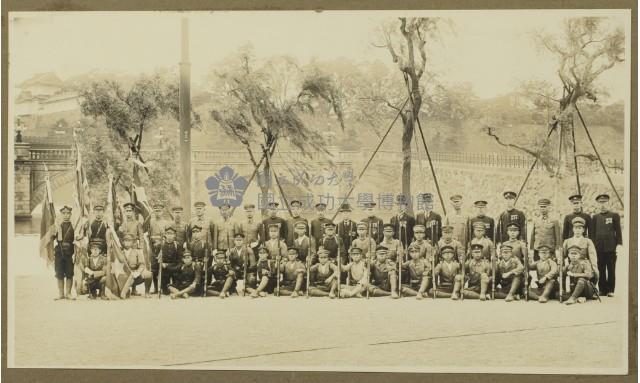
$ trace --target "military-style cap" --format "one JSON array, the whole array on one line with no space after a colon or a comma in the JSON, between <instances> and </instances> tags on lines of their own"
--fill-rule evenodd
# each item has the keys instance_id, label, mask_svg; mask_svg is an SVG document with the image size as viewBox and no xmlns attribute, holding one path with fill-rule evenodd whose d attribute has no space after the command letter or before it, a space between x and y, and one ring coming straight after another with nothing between
<instances>
[{"instance_id":1,"label":"military-style cap","mask_svg":"<svg viewBox=\"0 0 640 383\"><path fill-rule=\"evenodd\" d=\"M380 245L377 246L375 251L378 252L386 252L384 253L388 252L388 248Z\"/></svg>"},{"instance_id":2,"label":"military-style cap","mask_svg":"<svg viewBox=\"0 0 640 383\"><path fill-rule=\"evenodd\" d=\"M476 229L480 229L486 230L486 227L484 222L478 221L474 223L473 224L473 228Z\"/></svg>"},{"instance_id":3,"label":"military-style cap","mask_svg":"<svg viewBox=\"0 0 640 383\"><path fill-rule=\"evenodd\" d=\"M326 229L327 228L334 228L337 226L334 223L330 222L328 223L326 223L322 226Z\"/></svg>"},{"instance_id":4,"label":"military-style cap","mask_svg":"<svg viewBox=\"0 0 640 383\"><path fill-rule=\"evenodd\" d=\"M289 204L292 207L298 205L296 206L300 207L302 206L302 202L300 200L294 199L295 200L291 200Z\"/></svg>"},{"instance_id":5,"label":"military-style cap","mask_svg":"<svg viewBox=\"0 0 640 383\"><path fill-rule=\"evenodd\" d=\"M543 250L551 250L551 247L547 245L539 245L537 249L538 251Z\"/></svg>"},{"instance_id":6,"label":"military-style cap","mask_svg":"<svg viewBox=\"0 0 640 383\"><path fill-rule=\"evenodd\" d=\"M418 195L418 197L419 199L424 202L433 202L433 194L431 193L422 193Z\"/></svg>"},{"instance_id":7,"label":"military-style cap","mask_svg":"<svg viewBox=\"0 0 640 383\"><path fill-rule=\"evenodd\" d=\"M276 228L278 229L280 228L280 224L274 223L270 223L272 224L268 224L268 229Z\"/></svg>"},{"instance_id":8,"label":"military-style cap","mask_svg":"<svg viewBox=\"0 0 640 383\"><path fill-rule=\"evenodd\" d=\"M320 247L317 252L319 256L322 255L328 255L329 253L329 251L323 247Z\"/></svg>"},{"instance_id":9,"label":"military-style cap","mask_svg":"<svg viewBox=\"0 0 640 383\"><path fill-rule=\"evenodd\" d=\"M125 233L123 236L123 240L134 240L136 238L133 234L129 233Z\"/></svg>"},{"instance_id":10,"label":"military-style cap","mask_svg":"<svg viewBox=\"0 0 640 383\"><path fill-rule=\"evenodd\" d=\"M516 198L517 194L517 193L511 190L505 190L503 193L503 197L506 199L512 199Z\"/></svg>"},{"instance_id":11,"label":"military-style cap","mask_svg":"<svg viewBox=\"0 0 640 383\"><path fill-rule=\"evenodd\" d=\"M294 252L299 253L299 249L296 247L290 247L286 250L289 252L290 251L296 251Z\"/></svg>"},{"instance_id":12,"label":"military-style cap","mask_svg":"<svg viewBox=\"0 0 640 383\"><path fill-rule=\"evenodd\" d=\"M454 248L451 246L446 245L442 247L441 248L440 250L442 254L447 253L452 253L454 252Z\"/></svg>"},{"instance_id":13,"label":"military-style cap","mask_svg":"<svg viewBox=\"0 0 640 383\"><path fill-rule=\"evenodd\" d=\"M104 205L100 203L96 203L95 205L94 203L93 210L96 211L103 211L104 209Z\"/></svg>"},{"instance_id":14,"label":"military-style cap","mask_svg":"<svg viewBox=\"0 0 640 383\"><path fill-rule=\"evenodd\" d=\"M442 226L442 232L444 233L448 233L453 232L454 227L453 226L449 224L446 224Z\"/></svg>"},{"instance_id":15,"label":"military-style cap","mask_svg":"<svg viewBox=\"0 0 640 383\"><path fill-rule=\"evenodd\" d=\"M479 207L483 207L487 205L489 203L485 200L477 200L474 202L474 206Z\"/></svg>"},{"instance_id":16,"label":"military-style cap","mask_svg":"<svg viewBox=\"0 0 640 383\"><path fill-rule=\"evenodd\" d=\"M582 249L577 245L572 245L568 247L568 251L569 253L574 252L581 252Z\"/></svg>"},{"instance_id":17,"label":"military-style cap","mask_svg":"<svg viewBox=\"0 0 640 383\"><path fill-rule=\"evenodd\" d=\"M227 249L218 249L215 255L216 258L222 258L226 257L226 253Z\"/></svg>"},{"instance_id":18,"label":"military-style cap","mask_svg":"<svg viewBox=\"0 0 640 383\"><path fill-rule=\"evenodd\" d=\"M520 225L516 222L511 222L507 224L507 229L514 228L520 229Z\"/></svg>"},{"instance_id":19,"label":"military-style cap","mask_svg":"<svg viewBox=\"0 0 640 383\"><path fill-rule=\"evenodd\" d=\"M172 206L172 211L174 212L181 211L179 212L183 211L183 208L180 206L174 206L173 208Z\"/></svg>"},{"instance_id":20,"label":"military-style cap","mask_svg":"<svg viewBox=\"0 0 640 383\"><path fill-rule=\"evenodd\" d=\"M455 202L459 201L463 199L462 195L458 194L455 194L450 197L451 202L452 201Z\"/></svg>"},{"instance_id":21,"label":"military-style cap","mask_svg":"<svg viewBox=\"0 0 640 383\"><path fill-rule=\"evenodd\" d=\"M255 209L255 204L251 203L246 203L248 204L244 204L243 207L245 210L254 209Z\"/></svg>"},{"instance_id":22,"label":"military-style cap","mask_svg":"<svg viewBox=\"0 0 640 383\"><path fill-rule=\"evenodd\" d=\"M367 207L375 207L377 205L376 202L372 201L368 201L364 203L364 206Z\"/></svg>"},{"instance_id":23,"label":"military-style cap","mask_svg":"<svg viewBox=\"0 0 640 383\"><path fill-rule=\"evenodd\" d=\"M481 244L477 244L477 243L475 244L471 244L470 247L472 251L475 250L481 251L483 249L483 245Z\"/></svg>"},{"instance_id":24,"label":"military-style cap","mask_svg":"<svg viewBox=\"0 0 640 383\"><path fill-rule=\"evenodd\" d=\"M63 212L67 212L71 213L72 212L72 208L66 205L64 205L60 210L60 212L65 213Z\"/></svg>"},{"instance_id":25,"label":"military-style cap","mask_svg":"<svg viewBox=\"0 0 640 383\"><path fill-rule=\"evenodd\" d=\"M383 223L383 230L389 229L394 230L394 225L393 225L389 223L385 223L384 225Z\"/></svg>"},{"instance_id":26,"label":"military-style cap","mask_svg":"<svg viewBox=\"0 0 640 383\"><path fill-rule=\"evenodd\" d=\"M541 206L549 206L551 203L552 202L548 199L546 198L542 198L538 200L538 205Z\"/></svg>"},{"instance_id":27,"label":"military-style cap","mask_svg":"<svg viewBox=\"0 0 640 383\"><path fill-rule=\"evenodd\" d=\"M192 232L199 232L203 229L202 228L200 225L196 224L194 224L191 229Z\"/></svg>"},{"instance_id":28,"label":"military-style cap","mask_svg":"<svg viewBox=\"0 0 640 383\"><path fill-rule=\"evenodd\" d=\"M410 253L415 252L420 252L421 249L420 246L416 245L410 245L408 249L408 250Z\"/></svg>"},{"instance_id":29,"label":"military-style cap","mask_svg":"<svg viewBox=\"0 0 640 383\"><path fill-rule=\"evenodd\" d=\"M102 239L96 238L91 240L90 239L89 246L91 248L96 247L101 249L104 244L104 242Z\"/></svg>"},{"instance_id":30,"label":"military-style cap","mask_svg":"<svg viewBox=\"0 0 640 383\"><path fill-rule=\"evenodd\" d=\"M408 205L408 201L406 196L403 194L399 194L401 195L397 195L396 200L396 204L399 205Z\"/></svg>"},{"instance_id":31,"label":"military-style cap","mask_svg":"<svg viewBox=\"0 0 640 383\"><path fill-rule=\"evenodd\" d=\"M205 202L201 201L198 201L194 203L194 207L202 207L206 206Z\"/></svg>"},{"instance_id":32,"label":"military-style cap","mask_svg":"<svg viewBox=\"0 0 640 383\"><path fill-rule=\"evenodd\" d=\"M352 210L351 205L347 203L343 203L340 207L338 211L341 212L351 212Z\"/></svg>"},{"instance_id":33,"label":"military-style cap","mask_svg":"<svg viewBox=\"0 0 640 383\"><path fill-rule=\"evenodd\" d=\"M414 233L417 232L425 232L426 229L424 225L419 224L415 224L413 228Z\"/></svg>"},{"instance_id":34,"label":"military-style cap","mask_svg":"<svg viewBox=\"0 0 640 383\"><path fill-rule=\"evenodd\" d=\"M322 209L326 208L327 204L323 202L319 202L315 204L315 208L318 209Z\"/></svg>"},{"instance_id":35,"label":"military-style cap","mask_svg":"<svg viewBox=\"0 0 640 383\"><path fill-rule=\"evenodd\" d=\"M353 246L349 249L349 253L353 254L356 253L362 253L362 249L359 248L355 246Z\"/></svg>"},{"instance_id":36,"label":"military-style cap","mask_svg":"<svg viewBox=\"0 0 640 383\"><path fill-rule=\"evenodd\" d=\"M586 225L586 221L581 217L574 217L571 222L573 226L580 226L584 227Z\"/></svg>"},{"instance_id":37,"label":"military-style cap","mask_svg":"<svg viewBox=\"0 0 640 383\"><path fill-rule=\"evenodd\" d=\"M259 245L258 252L267 252L268 254L268 250L265 246L261 245L260 247Z\"/></svg>"},{"instance_id":38,"label":"military-style cap","mask_svg":"<svg viewBox=\"0 0 640 383\"><path fill-rule=\"evenodd\" d=\"M507 244L502 244L501 247L501 251L506 250L512 251L513 249L513 247L511 245Z\"/></svg>"},{"instance_id":39,"label":"military-style cap","mask_svg":"<svg viewBox=\"0 0 640 383\"><path fill-rule=\"evenodd\" d=\"M604 193L598 195L595 200L598 202L605 202L610 200L610 196L608 194Z\"/></svg>"},{"instance_id":40,"label":"military-style cap","mask_svg":"<svg viewBox=\"0 0 640 383\"><path fill-rule=\"evenodd\" d=\"M574 194L569 197L568 200L572 202L578 201L582 201L582 195L578 194Z\"/></svg>"},{"instance_id":41,"label":"military-style cap","mask_svg":"<svg viewBox=\"0 0 640 383\"><path fill-rule=\"evenodd\" d=\"M186 248L183 252L182 256L185 257L185 256L189 256L193 255L190 253L192 252L187 249Z\"/></svg>"},{"instance_id":42,"label":"military-style cap","mask_svg":"<svg viewBox=\"0 0 640 383\"><path fill-rule=\"evenodd\" d=\"M306 222L302 221L298 221L295 225L296 228L305 228L306 230L307 226Z\"/></svg>"},{"instance_id":43,"label":"military-style cap","mask_svg":"<svg viewBox=\"0 0 640 383\"><path fill-rule=\"evenodd\" d=\"M167 232L171 232L176 233L176 229L172 226L167 226L165 229L165 233Z\"/></svg>"},{"instance_id":44,"label":"military-style cap","mask_svg":"<svg viewBox=\"0 0 640 383\"><path fill-rule=\"evenodd\" d=\"M361 222L363 221L357 223L357 228L364 227L362 228L367 228L368 226L369 225L365 222Z\"/></svg>"},{"instance_id":45,"label":"military-style cap","mask_svg":"<svg viewBox=\"0 0 640 383\"><path fill-rule=\"evenodd\" d=\"M135 208L135 205L131 202L127 202L123 204L123 208L126 210L129 206L132 210Z\"/></svg>"},{"instance_id":46,"label":"military-style cap","mask_svg":"<svg viewBox=\"0 0 640 383\"><path fill-rule=\"evenodd\" d=\"M245 234L241 233L236 233L234 236L234 238L240 238L244 239L245 238Z\"/></svg>"},{"instance_id":47,"label":"military-style cap","mask_svg":"<svg viewBox=\"0 0 640 383\"><path fill-rule=\"evenodd\" d=\"M164 208L165 205L161 202L157 202L152 205L153 210L154 209L160 209Z\"/></svg>"}]
</instances>

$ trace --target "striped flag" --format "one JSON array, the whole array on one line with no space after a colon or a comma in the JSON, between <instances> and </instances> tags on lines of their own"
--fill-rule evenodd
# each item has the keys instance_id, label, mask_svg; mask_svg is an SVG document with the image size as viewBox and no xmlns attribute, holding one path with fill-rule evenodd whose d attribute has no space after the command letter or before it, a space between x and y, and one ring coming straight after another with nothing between
<instances>
[{"instance_id":1,"label":"striped flag","mask_svg":"<svg viewBox=\"0 0 640 383\"><path fill-rule=\"evenodd\" d=\"M46 260L48 266L53 263L54 259L53 237L56 231L55 214L55 209L53 203L50 183L49 178L48 170L45 163L45 196L42 205L42 213L40 243L39 249L41 257Z\"/></svg>"},{"instance_id":2,"label":"striped flag","mask_svg":"<svg viewBox=\"0 0 640 383\"><path fill-rule=\"evenodd\" d=\"M111 226L107 232L107 265L105 289L105 295L110 299L122 299L126 298L127 291L127 287L130 283L129 280L132 274L119 243L118 238Z\"/></svg>"}]
</instances>

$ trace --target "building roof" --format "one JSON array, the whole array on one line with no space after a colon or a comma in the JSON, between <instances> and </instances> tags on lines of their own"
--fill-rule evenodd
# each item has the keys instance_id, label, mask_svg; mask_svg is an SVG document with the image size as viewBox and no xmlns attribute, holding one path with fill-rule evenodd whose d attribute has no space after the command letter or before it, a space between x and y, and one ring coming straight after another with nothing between
<instances>
[{"instance_id":1,"label":"building roof","mask_svg":"<svg viewBox=\"0 0 640 383\"><path fill-rule=\"evenodd\" d=\"M21 83L16 87L21 88L25 88L33 86L43 86L58 87L62 88L64 86L64 82L53 72L46 72L37 74Z\"/></svg>"}]
</instances>

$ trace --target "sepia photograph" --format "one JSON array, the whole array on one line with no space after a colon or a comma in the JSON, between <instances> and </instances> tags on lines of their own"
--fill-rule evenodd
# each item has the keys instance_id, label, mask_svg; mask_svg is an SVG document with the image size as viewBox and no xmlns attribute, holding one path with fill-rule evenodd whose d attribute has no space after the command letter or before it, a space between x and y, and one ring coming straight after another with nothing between
<instances>
[{"instance_id":1,"label":"sepia photograph","mask_svg":"<svg viewBox=\"0 0 640 383\"><path fill-rule=\"evenodd\" d=\"M629 291L635 224L632 220L632 110L632 9L524 9L520 10L306 11L162 11L8 12L8 41L6 254L6 366L10 369L131 369L627 375L630 371L630 302L638 302L635 287Z\"/></svg>"}]
</instances>

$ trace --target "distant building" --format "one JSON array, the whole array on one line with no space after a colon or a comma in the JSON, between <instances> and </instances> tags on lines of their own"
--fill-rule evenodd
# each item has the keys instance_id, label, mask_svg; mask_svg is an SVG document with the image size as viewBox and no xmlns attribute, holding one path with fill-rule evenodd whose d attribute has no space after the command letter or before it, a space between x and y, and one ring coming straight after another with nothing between
<instances>
[{"instance_id":1,"label":"distant building","mask_svg":"<svg viewBox=\"0 0 640 383\"><path fill-rule=\"evenodd\" d=\"M76 92L67 90L64 82L52 72L49 72L36 75L16 86L20 91L14 103L14 114L20 117L25 116L45 115L55 113L79 110L78 95Z\"/></svg>"}]
</instances>

